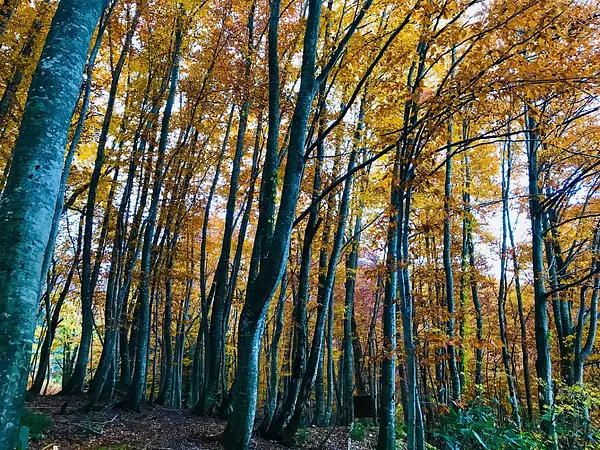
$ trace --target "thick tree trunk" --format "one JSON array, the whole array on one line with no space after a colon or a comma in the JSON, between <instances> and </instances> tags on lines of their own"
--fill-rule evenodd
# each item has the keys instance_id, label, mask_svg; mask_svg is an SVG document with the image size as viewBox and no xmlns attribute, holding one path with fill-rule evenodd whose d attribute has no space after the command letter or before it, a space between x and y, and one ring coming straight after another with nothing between
<instances>
[{"instance_id":1,"label":"thick tree trunk","mask_svg":"<svg viewBox=\"0 0 600 450\"><path fill-rule=\"evenodd\" d=\"M314 329L314 333L306 368L306 371L302 380L298 397L293 414L286 427L282 431L280 438L283 442L290 442L294 437L301 424L302 417L310 396L310 392L315 380L318 362L324 351L324 344L325 324L333 298L333 292L337 263L341 252L349 208L350 195L352 184L352 177L348 177L345 183L339 210L331 254L328 262L327 275L323 289L322 301L319 305ZM353 148L348 165L348 173L352 170L355 164L357 148ZM328 373L329 378L333 374Z\"/></svg>"},{"instance_id":2,"label":"thick tree trunk","mask_svg":"<svg viewBox=\"0 0 600 450\"><path fill-rule=\"evenodd\" d=\"M280 205L273 235L269 238L274 217L274 205L266 210L261 210L258 227L261 239L266 245L261 245L262 263L257 277L248 287L244 306L241 314L238 335L238 366L234 396L235 409L229 419L227 428L223 437L226 448L232 450L247 450L254 421L257 395L259 355L265 318L268 306L282 277L289 250L289 244L304 166L304 147L310 110L314 99L316 79L314 74L318 33L321 10L321 0L311 0L305 35L300 87L292 121L287 160ZM277 143L274 139L271 123L278 123L279 110L274 109L279 103L269 101L269 134L267 146L267 160L274 162L277 154ZM269 40L270 97L279 96L279 84L271 79L273 66L277 64L276 47L272 49L271 44L277 41L277 35L272 36L270 29ZM272 0L270 24L278 22L279 0ZM262 201L274 201L271 195L275 192L263 184ZM268 181L272 179L270 171L275 169L276 165L264 167ZM275 12L278 16L273 18Z\"/></svg>"},{"instance_id":3,"label":"thick tree trunk","mask_svg":"<svg viewBox=\"0 0 600 450\"><path fill-rule=\"evenodd\" d=\"M257 232L261 238L260 242L261 266L257 277L252 277L246 292L246 300L240 318L240 329L238 341L238 367L235 385L235 408L223 437L227 449L244 450L248 448L255 414L258 372L258 359L265 318L268 306L281 279L288 256L289 246L305 163L305 144L309 117L315 95L322 80L336 63L341 55L344 45L338 47L318 78L315 75L315 70L322 0L309 0L304 39L300 83L298 94L291 122L286 166L277 219L274 223L275 188L272 184L276 175L277 147L277 132L279 117L278 101L279 89L277 47L277 26L278 20L279 0L272 0L271 5L269 40L269 133L267 143L267 162L264 172L267 182L263 184L261 206L266 204L265 210L261 208ZM368 0L347 30L341 43L346 43L358 26L372 1ZM316 362L321 350L319 339L308 363L316 368Z\"/></svg>"},{"instance_id":4,"label":"thick tree trunk","mask_svg":"<svg viewBox=\"0 0 600 450\"><path fill-rule=\"evenodd\" d=\"M41 281L45 280L54 254L54 245L58 233L60 221L63 213L65 202L65 193L73 159L83 130L89 105L92 85L93 71L97 55L101 46L103 35L106 29L112 10L109 8L104 10L98 28L95 40L86 65L86 78L83 87L83 96L77 124L70 144L66 155L53 217L50 234L49 242L44 255Z\"/></svg>"},{"instance_id":5,"label":"thick tree trunk","mask_svg":"<svg viewBox=\"0 0 600 450\"><path fill-rule=\"evenodd\" d=\"M14 160L0 204L0 311L3 319L0 325L0 335L5 336L0 345L0 395L3 400L0 409L0 450L10 450L14 447L27 379L27 370L33 337L44 254L49 241L51 225L60 184L66 142L71 118L83 77L83 70L93 32L105 3L100 0L63 0L58 7L30 88L19 135L13 154Z\"/></svg>"}]
</instances>

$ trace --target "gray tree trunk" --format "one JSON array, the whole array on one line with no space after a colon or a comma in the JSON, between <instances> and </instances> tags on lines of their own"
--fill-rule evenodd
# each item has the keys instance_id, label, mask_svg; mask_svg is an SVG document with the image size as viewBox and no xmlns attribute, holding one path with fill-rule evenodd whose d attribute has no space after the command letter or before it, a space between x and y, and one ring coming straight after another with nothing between
<instances>
[{"instance_id":1,"label":"gray tree trunk","mask_svg":"<svg viewBox=\"0 0 600 450\"><path fill-rule=\"evenodd\" d=\"M536 130L537 125L526 109L526 133L527 161L529 185L529 204L532 235L532 251L534 299L535 336L537 353L536 368L538 383L538 395L540 411L543 416L550 412L549 419L542 420L542 425L552 449L558 448L553 415L554 399L552 376L552 364L550 350L547 305L547 298L545 284L545 270L543 260L543 237L542 224L544 211L541 206L539 184L539 170L537 156L539 145L539 137Z\"/></svg>"},{"instance_id":2,"label":"gray tree trunk","mask_svg":"<svg viewBox=\"0 0 600 450\"><path fill-rule=\"evenodd\" d=\"M262 263L256 279L248 286L245 303L240 318L238 334L238 366L234 396L235 409L229 419L227 428L223 437L226 448L232 450L244 450L248 448L254 421L257 397L259 356L267 308L283 275L283 269L288 256L289 244L304 165L304 142L306 138L308 120L315 93L316 80L314 75L319 25L321 10L321 0L311 0L304 42L304 50L300 88L292 121L286 168L280 206L272 237L270 238L274 215L274 206L261 211L259 219L259 234L265 245L261 245ZM270 163L264 167L268 181L272 179L271 171L276 167L275 160L277 153L277 142L272 134L276 130L270 126L278 122L279 110L273 110L279 105L269 102L269 134L267 146L267 159ZM278 40L270 34L269 68L270 72L270 99L279 95L279 83L271 78L272 68L278 62L271 50L271 43ZM276 190L263 185L262 205L264 201L275 203L272 196ZM279 2L274 0L271 5L279 8Z\"/></svg>"},{"instance_id":3,"label":"gray tree trunk","mask_svg":"<svg viewBox=\"0 0 600 450\"><path fill-rule=\"evenodd\" d=\"M386 245L387 250L385 287L383 305L383 359L381 365L381 388L380 399L381 403L379 417L379 431L377 445L377 450L395 450L396 430L395 395L396 387L396 311L398 276L398 249L399 209L400 202L399 175L399 148L398 146L394 166L391 197L391 204ZM408 427L414 428L414 424L407 423ZM412 416L407 417L410 421Z\"/></svg>"},{"instance_id":4,"label":"gray tree trunk","mask_svg":"<svg viewBox=\"0 0 600 450\"><path fill-rule=\"evenodd\" d=\"M83 77L83 70L92 36L104 5L103 0L63 0L59 5L31 84L19 135L13 154L13 163L0 204L0 313L3 319L0 325L0 335L6 337L0 341L0 395L3 400L0 406L0 450L10 450L14 448L27 380L27 370L35 326L44 254L49 241L51 225L59 189L65 149L70 122Z\"/></svg>"},{"instance_id":5,"label":"gray tree trunk","mask_svg":"<svg viewBox=\"0 0 600 450\"><path fill-rule=\"evenodd\" d=\"M451 247L451 233L450 206L452 190L452 154L453 150L452 143L453 123L451 119L448 128L449 134L448 147L446 156L445 171L444 219L443 238L443 260L446 283L446 302L449 318L447 326L449 343L447 346L449 370L452 383L452 395L455 407L461 402L461 385L460 374L457 362L457 355L455 341L455 332L456 324L455 311L454 280L452 264Z\"/></svg>"},{"instance_id":6,"label":"gray tree trunk","mask_svg":"<svg viewBox=\"0 0 600 450\"><path fill-rule=\"evenodd\" d=\"M501 265L500 282L498 300L498 309L499 331L500 337L502 344L502 360L505 371L509 393L509 398L512 408L513 417L518 428L521 429L521 420L516 389L515 384L515 380L513 375L511 357L509 353L509 345L506 327L505 305L507 297L508 284L506 271L507 269L507 252L508 202L510 191L510 172L505 161L511 159L511 144L509 140L506 144L506 152L503 151L502 166L502 221L501 258Z\"/></svg>"}]
</instances>

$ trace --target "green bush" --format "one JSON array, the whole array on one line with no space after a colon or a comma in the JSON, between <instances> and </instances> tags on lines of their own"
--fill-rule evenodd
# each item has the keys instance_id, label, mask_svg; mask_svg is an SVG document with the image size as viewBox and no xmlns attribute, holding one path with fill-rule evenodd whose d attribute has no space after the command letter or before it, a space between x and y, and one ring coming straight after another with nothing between
<instances>
[{"instance_id":1,"label":"green bush","mask_svg":"<svg viewBox=\"0 0 600 450\"><path fill-rule=\"evenodd\" d=\"M52 428L53 424L52 418L45 414L41 413L37 413L26 410L25 409L21 417L21 425L30 427L30 439L36 441L41 440L48 431Z\"/></svg>"},{"instance_id":2,"label":"green bush","mask_svg":"<svg viewBox=\"0 0 600 450\"><path fill-rule=\"evenodd\" d=\"M360 422L355 422L352 427L350 432L350 436L353 441L364 441L366 436L366 430L364 425Z\"/></svg>"},{"instance_id":3,"label":"green bush","mask_svg":"<svg viewBox=\"0 0 600 450\"><path fill-rule=\"evenodd\" d=\"M308 440L308 433L306 429L299 429L296 435L296 438L297 442L304 442Z\"/></svg>"},{"instance_id":4,"label":"green bush","mask_svg":"<svg viewBox=\"0 0 600 450\"><path fill-rule=\"evenodd\" d=\"M374 422L372 418L359 418L355 420L357 422L364 426L365 430L366 429L376 428L374 424Z\"/></svg>"},{"instance_id":5,"label":"green bush","mask_svg":"<svg viewBox=\"0 0 600 450\"><path fill-rule=\"evenodd\" d=\"M407 436L407 432L405 423L402 421L398 421L397 419L396 424L396 430L395 434L396 436L396 440L405 440Z\"/></svg>"},{"instance_id":6,"label":"green bush","mask_svg":"<svg viewBox=\"0 0 600 450\"><path fill-rule=\"evenodd\" d=\"M503 427L498 421L494 409L484 403L470 404L458 414L455 410L451 410L443 419L438 428L433 434L439 445L443 445L451 450L464 448L486 450L490 449L505 450L546 450L539 433L520 432L512 421Z\"/></svg>"},{"instance_id":7,"label":"green bush","mask_svg":"<svg viewBox=\"0 0 600 450\"><path fill-rule=\"evenodd\" d=\"M590 418L594 411L600 407L600 390L592 385L583 386L579 385L571 386L559 385L558 395L556 396L554 409L546 411L543 417L547 420L554 419L559 445L563 448L584 448L588 450L600 449L600 430L592 424Z\"/></svg>"}]
</instances>

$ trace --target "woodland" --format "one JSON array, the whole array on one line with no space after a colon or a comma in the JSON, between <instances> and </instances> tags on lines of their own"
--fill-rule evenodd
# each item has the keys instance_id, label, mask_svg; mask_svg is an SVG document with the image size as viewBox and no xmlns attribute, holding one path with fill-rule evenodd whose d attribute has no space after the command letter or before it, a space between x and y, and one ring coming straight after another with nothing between
<instances>
[{"instance_id":1,"label":"woodland","mask_svg":"<svg viewBox=\"0 0 600 450\"><path fill-rule=\"evenodd\" d=\"M80 448L301 448L446 449L600 449L600 350L597 344L600 279L600 2L591 0L0 0L0 377L0 450ZM147 432L164 433L162 446L139 440ZM122 427L134 420L139 431L126 435ZM113 446L100 445L110 434Z\"/></svg>"}]
</instances>

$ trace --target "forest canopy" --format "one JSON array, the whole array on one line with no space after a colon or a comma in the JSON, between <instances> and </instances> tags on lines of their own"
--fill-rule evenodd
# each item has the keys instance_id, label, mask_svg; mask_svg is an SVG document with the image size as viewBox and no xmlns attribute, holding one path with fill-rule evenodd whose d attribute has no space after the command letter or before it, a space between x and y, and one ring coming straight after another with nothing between
<instances>
[{"instance_id":1,"label":"forest canopy","mask_svg":"<svg viewBox=\"0 0 600 450\"><path fill-rule=\"evenodd\" d=\"M302 441L306 427L325 428L324 441L339 427L361 442L367 428L377 449L600 449L600 358L597 345L600 285L600 3L590 0L5 0L0 7L0 403L0 450L14 450L40 398L64 398L85 415L112 408L136 415L152 405L192 417L224 420L219 441L227 450L246 450L256 438L291 445Z\"/></svg>"}]
</instances>

